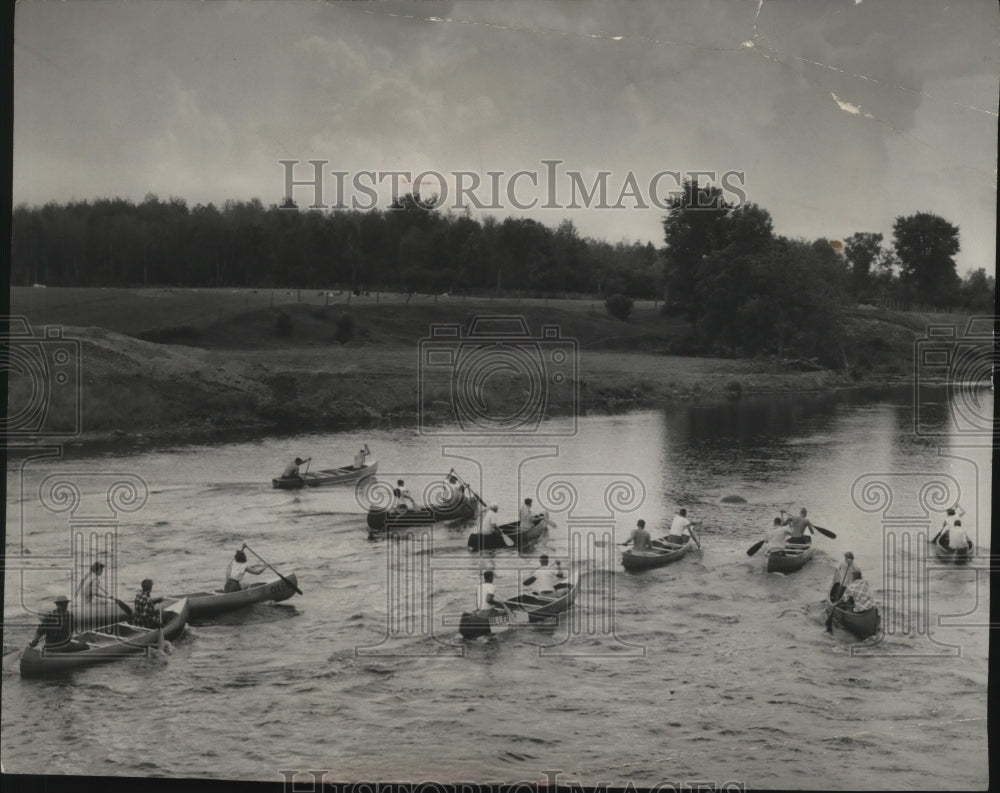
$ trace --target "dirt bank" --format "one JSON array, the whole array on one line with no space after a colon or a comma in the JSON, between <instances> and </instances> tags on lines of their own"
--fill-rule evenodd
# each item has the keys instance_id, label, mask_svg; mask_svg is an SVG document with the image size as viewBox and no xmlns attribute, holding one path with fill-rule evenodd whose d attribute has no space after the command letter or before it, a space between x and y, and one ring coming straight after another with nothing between
<instances>
[{"instance_id":1,"label":"dirt bank","mask_svg":"<svg viewBox=\"0 0 1000 793\"><path fill-rule=\"evenodd\" d=\"M419 414L432 421L453 419L456 389L473 389L480 402L472 407L492 415L511 415L544 393L546 415L619 411L677 400L736 399L759 393L821 390L909 377L912 367L912 350L925 318L876 315L859 309L848 316L846 356L852 369L846 374L830 371L809 362L695 357L672 354L688 342L687 327L647 309L628 322L615 321L585 302L557 301L521 305L394 303L330 306L315 303L268 306L236 313L225 319L192 310L206 302L202 292L193 303L173 294L158 299L179 301L175 312L161 310L155 327L138 330L133 295L103 296L102 327L64 326L63 336L80 342L80 427L85 439L142 435L148 438L196 437L242 429L252 432L301 431L416 421ZM536 370L508 366L477 384L454 384L455 366L421 365L422 350L435 325L452 324L463 337L474 314L521 316L536 346L527 348ZM26 312L33 323L55 324L79 310L72 301L53 300ZM30 396L30 384L11 378L11 408ZM76 425L68 404L50 412L65 430ZM338 323L346 312L351 314L352 340L338 343ZM558 337L545 339L543 327L558 325ZM106 329L124 322L135 336ZM548 352L557 348L566 353L557 366ZM285 334L278 333L278 316L286 313Z\"/></svg>"}]
</instances>

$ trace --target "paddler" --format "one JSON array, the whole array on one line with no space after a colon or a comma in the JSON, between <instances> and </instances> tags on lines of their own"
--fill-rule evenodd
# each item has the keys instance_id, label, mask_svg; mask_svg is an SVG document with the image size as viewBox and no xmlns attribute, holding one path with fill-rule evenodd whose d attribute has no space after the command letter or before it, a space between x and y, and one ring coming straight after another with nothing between
<instances>
[{"instance_id":1,"label":"paddler","mask_svg":"<svg viewBox=\"0 0 1000 793\"><path fill-rule=\"evenodd\" d=\"M502 534L499 527L497 515L498 511L498 503L491 503L483 519L481 530L481 535L483 539L493 534Z\"/></svg>"},{"instance_id":2,"label":"paddler","mask_svg":"<svg viewBox=\"0 0 1000 793\"><path fill-rule=\"evenodd\" d=\"M830 595L830 600L836 603L843 594L849 583L853 582L853 573L859 569L854 562L854 556L853 552L849 551L844 554L844 562L839 565L834 575Z\"/></svg>"},{"instance_id":3,"label":"paddler","mask_svg":"<svg viewBox=\"0 0 1000 793\"><path fill-rule=\"evenodd\" d=\"M89 649L87 645L76 641L71 638L73 630L73 616L68 610L69 599L63 595L59 595L54 600L57 609L43 616L34 637L29 643L29 647L34 648L41 638L45 637L45 650L49 652L70 652L83 651Z\"/></svg>"},{"instance_id":4,"label":"paddler","mask_svg":"<svg viewBox=\"0 0 1000 793\"><path fill-rule=\"evenodd\" d=\"M566 577L560 566L560 562L557 560L554 568L548 565L549 559L546 554L542 554L539 558L540 567L536 570L527 578L523 582L525 586L533 586L532 592L536 594L544 594L554 592L556 579Z\"/></svg>"},{"instance_id":5,"label":"paddler","mask_svg":"<svg viewBox=\"0 0 1000 793\"><path fill-rule=\"evenodd\" d=\"M299 466L307 461L297 457L287 465L282 474L282 478L286 479L299 477Z\"/></svg>"},{"instance_id":6,"label":"paddler","mask_svg":"<svg viewBox=\"0 0 1000 793\"><path fill-rule=\"evenodd\" d=\"M649 533L645 528L645 520L639 519L636 526L631 535L624 545L632 544L635 551L640 552L647 552L651 550L651 538Z\"/></svg>"},{"instance_id":7,"label":"paddler","mask_svg":"<svg viewBox=\"0 0 1000 793\"><path fill-rule=\"evenodd\" d=\"M366 457L372 453L371 452L366 442L364 449L360 449L354 457L353 468L358 469L365 467Z\"/></svg>"},{"instance_id":8,"label":"paddler","mask_svg":"<svg viewBox=\"0 0 1000 793\"><path fill-rule=\"evenodd\" d=\"M227 593L239 591L242 589L242 580L246 572L256 575L263 573L266 568L264 564L258 565L248 565L246 556L242 549L237 550L233 558L228 565L226 573L226 579L223 591Z\"/></svg>"},{"instance_id":9,"label":"paddler","mask_svg":"<svg viewBox=\"0 0 1000 793\"><path fill-rule=\"evenodd\" d=\"M807 528L812 533L816 533L811 522L807 517L807 509L802 507L798 516L794 516L785 521L789 525L791 530L790 535L786 541L787 545L810 545L812 537L804 535ZM785 514L782 509L782 514Z\"/></svg>"},{"instance_id":10,"label":"paddler","mask_svg":"<svg viewBox=\"0 0 1000 793\"><path fill-rule=\"evenodd\" d=\"M99 561L92 564L89 571L81 581L76 591L76 599L85 606L89 606L99 600L114 601L101 586L100 577L106 566Z\"/></svg>"},{"instance_id":11,"label":"paddler","mask_svg":"<svg viewBox=\"0 0 1000 793\"><path fill-rule=\"evenodd\" d=\"M496 597L494 583L494 570L485 570L482 574L482 581L479 586L477 592L477 611L481 612L493 610L501 610L507 613L507 615L513 619L512 612L506 603Z\"/></svg>"},{"instance_id":12,"label":"paddler","mask_svg":"<svg viewBox=\"0 0 1000 793\"><path fill-rule=\"evenodd\" d=\"M675 545L681 545L688 541L686 538L691 536L690 528L693 523L686 517L687 513L685 508L681 508L674 517L668 535L664 538L664 542Z\"/></svg>"},{"instance_id":13,"label":"paddler","mask_svg":"<svg viewBox=\"0 0 1000 793\"><path fill-rule=\"evenodd\" d=\"M410 494L409 490L405 486L404 479L398 479L396 487L393 492L396 498L396 508L400 510L416 509L416 505Z\"/></svg>"},{"instance_id":14,"label":"paddler","mask_svg":"<svg viewBox=\"0 0 1000 793\"><path fill-rule=\"evenodd\" d=\"M533 523L532 506L533 502L530 497L525 499L519 510L519 521L521 530L527 530L532 528Z\"/></svg>"},{"instance_id":15,"label":"paddler","mask_svg":"<svg viewBox=\"0 0 1000 793\"><path fill-rule=\"evenodd\" d=\"M134 600L134 613L130 621L134 625L147 628L161 628L159 616L154 606L163 601L163 597L151 598L151 592L153 585L152 579L147 578L142 580L141 587Z\"/></svg>"}]
</instances>

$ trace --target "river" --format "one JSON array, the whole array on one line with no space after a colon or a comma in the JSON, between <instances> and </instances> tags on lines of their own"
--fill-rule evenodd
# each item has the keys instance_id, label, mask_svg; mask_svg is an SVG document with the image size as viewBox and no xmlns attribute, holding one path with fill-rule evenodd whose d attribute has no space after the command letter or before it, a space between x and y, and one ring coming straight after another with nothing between
<instances>
[{"instance_id":1,"label":"river","mask_svg":"<svg viewBox=\"0 0 1000 793\"><path fill-rule=\"evenodd\" d=\"M975 427L953 425L954 397L945 389L923 390L916 410L910 388L748 399L724 404L683 403L637 413L552 420L531 436L422 435L413 427L262 438L208 445L134 446L10 458L8 468L2 735L0 755L8 772L112 776L154 776L276 781L323 771L327 780L557 782L591 786L711 783L776 788L871 789L968 789L988 786L987 713L991 457ZM70 568L109 548L109 584L130 603L142 577L154 578L156 595L220 587L228 560L243 541L283 573L295 572L304 595L188 627L163 656L132 658L48 682L20 678L16 651L30 639L36 615L72 586ZM294 456L313 457L315 469L342 464L366 441L379 461L381 482L404 478L416 497L453 467L509 521L527 495L556 522L527 559L505 551L481 558L464 547L471 526L437 526L427 536L396 541L369 537L360 498L352 486L290 491L271 489L270 480ZM499 593L514 594L542 551L582 576L572 616L554 627L465 642L455 630L459 614L473 605L479 570L495 567ZM884 634L859 643L842 630L825 633L823 599L845 550L853 551L883 615ZM641 516L658 534L682 505L694 520L702 549L665 568L626 574L617 547ZM802 508L837 537L815 536L816 555L800 572L767 575L762 554L746 555L780 509ZM926 549L946 507L958 500L980 555L969 568L942 567ZM984 390L975 408L992 417L992 392ZM80 498L59 497L61 481L72 482Z\"/></svg>"}]
</instances>

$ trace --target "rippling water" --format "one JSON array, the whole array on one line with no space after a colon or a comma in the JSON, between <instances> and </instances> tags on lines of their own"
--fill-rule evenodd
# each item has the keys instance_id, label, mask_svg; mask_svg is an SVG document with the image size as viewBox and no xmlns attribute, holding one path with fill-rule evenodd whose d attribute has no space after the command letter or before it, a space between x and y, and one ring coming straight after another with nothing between
<instances>
[{"instance_id":1,"label":"rippling water","mask_svg":"<svg viewBox=\"0 0 1000 793\"><path fill-rule=\"evenodd\" d=\"M960 435L914 437L908 392L879 393L785 398L581 419L574 436L444 443L406 429L262 439L243 443L146 449L12 461L8 469L7 554L25 558L67 554L72 523L107 509L107 481L135 476L150 489L145 505L124 501L116 516L118 594L130 601L139 580L150 575L162 595L219 586L232 550L244 541L283 572L296 572L305 595L189 627L166 657L131 659L55 681L21 680L15 652L3 657L2 757L8 772L281 780L283 772L328 769L328 779L536 781L558 773L560 782L652 784L698 780L741 781L752 787L962 789L987 785L988 579L975 569L942 569L925 558L925 543L887 545L887 525L937 530L941 516L921 517L919 488L936 479L959 488L971 535L989 551L989 458ZM274 491L268 481L294 455L312 456L319 467L336 464L366 440L380 460L380 480L403 476L416 494L454 465L509 520L526 494L549 506L557 525L523 561L508 552L481 559L464 549L470 526L436 526L429 536L397 541L370 538L353 488ZM462 610L472 607L479 569L494 565L500 592L513 595L541 551L583 572L576 608L559 626L464 643L454 627ZM890 632L858 645L845 633L825 634L822 598L844 550L851 549L869 580ZM665 568L632 575L621 570L617 546L639 517L664 528L679 504L698 520L703 551ZM763 554L745 555L779 509L803 506L838 538L816 537L817 556L800 572L786 576L763 572ZM51 596L70 589L69 573L7 570L4 623L29 623ZM39 495L54 474L78 482L82 498L75 510L57 511ZM28 626L6 628L4 650L22 647L33 631ZM743 496L747 504L720 504L729 493ZM878 502L880 487L894 498L889 506Z\"/></svg>"}]
</instances>

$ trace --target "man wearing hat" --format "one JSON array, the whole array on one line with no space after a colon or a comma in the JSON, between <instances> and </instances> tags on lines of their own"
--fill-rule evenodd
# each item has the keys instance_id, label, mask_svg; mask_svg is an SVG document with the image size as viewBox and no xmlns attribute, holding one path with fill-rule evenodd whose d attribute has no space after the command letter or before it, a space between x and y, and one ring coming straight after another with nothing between
<instances>
[{"instance_id":1,"label":"man wearing hat","mask_svg":"<svg viewBox=\"0 0 1000 793\"><path fill-rule=\"evenodd\" d=\"M56 609L43 616L34 637L28 645L32 648L36 646L41 638L45 637L45 650L49 652L71 652L87 650L88 646L71 638L73 630L73 618L68 609L69 600L65 595L60 595L55 598Z\"/></svg>"},{"instance_id":2,"label":"man wearing hat","mask_svg":"<svg viewBox=\"0 0 1000 793\"><path fill-rule=\"evenodd\" d=\"M161 621L154 607L163 601L163 597L152 598L150 593L154 582L146 577L141 583L141 590L136 596L134 602L134 613L131 621L133 625L148 628L161 628Z\"/></svg>"},{"instance_id":3,"label":"man wearing hat","mask_svg":"<svg viewBox=\"0 0 1000 793\"><path fill-rule=\"evenodd\" d=\"M847 586L853 581L855 571L860 572L854 563L854 555L850 550L844 554L844 562L839 565L833 579L830 595L830 600L837 603Z\"/></svg>"}]
</instances>

